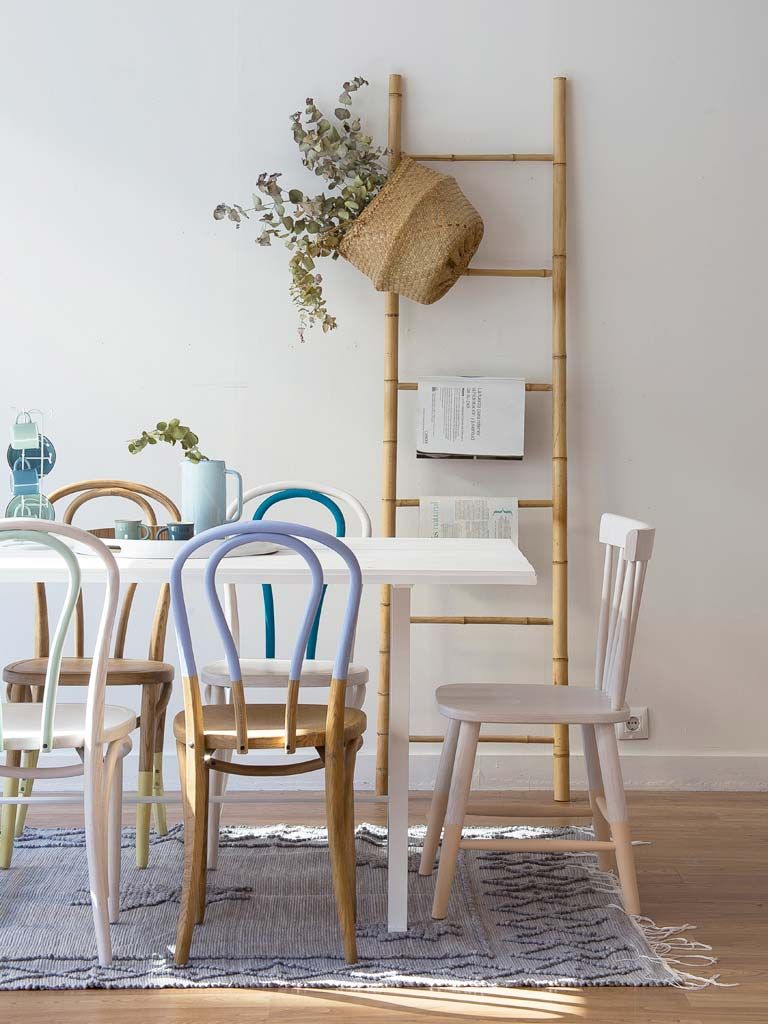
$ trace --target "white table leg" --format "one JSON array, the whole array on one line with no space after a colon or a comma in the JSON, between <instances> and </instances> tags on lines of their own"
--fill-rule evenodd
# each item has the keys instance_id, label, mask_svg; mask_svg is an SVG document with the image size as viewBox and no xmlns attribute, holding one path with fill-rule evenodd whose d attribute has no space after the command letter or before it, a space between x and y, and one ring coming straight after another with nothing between
<instances>
[{"instance_id":1,"label":"white table leg","mask_svg":"<svg viewBox=\"0 0 768 1024\"><path fill-rule=\"evenodd\" d=\"M391 590L390 691L388 786L388 931L407 931L408 923L408 809L409 774L411 587L393 586Z\"/></svg>"}]
</instances>

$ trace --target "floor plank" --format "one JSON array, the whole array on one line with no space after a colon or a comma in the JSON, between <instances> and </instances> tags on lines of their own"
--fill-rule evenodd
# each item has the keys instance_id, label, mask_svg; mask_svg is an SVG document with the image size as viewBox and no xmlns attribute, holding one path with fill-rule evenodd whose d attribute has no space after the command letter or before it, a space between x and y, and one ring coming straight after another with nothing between
<instances>
[{"instance_id":1,"label":"floor plank","mask_svg":"<svg viewBox=\"0 0 768 1024\"><path fill-rule=\"evenodd\" d=\"M24 1019L25 1024L63 1022L125 1024L148 1020L156 1024L218 1024L243 1014L249 1024L308 1024L333 1020L335 1024L369 1021L373 1024L413 1024L440 1019L451 1024L493 1021L614 1024L764 1024L768 1019L768 928L766 924L766 897L768 893L768 797L763 793L637 793L630 796L636 838L653 842L636 850L644 912L662 924L698 924L697 938L714 946L722 981L739 984L737 988L711 989L697 993L668 989L497 989L454 992L393 990L354 993L239 990L106 991L0 993L0 1020ZM225 810L224 821L257 824L288 822L324 824L324 805L318 793L260 793L248 807L241 804ZM54 818L48 810L35 809L35 824L73 825L81 822L77 809L61 807ZM358 794L357 819L383 823L386 809L367 794ZM484 794L483 801L541 802L541 794ZM423 823L427 804L424 794L412 795L411 820ZM178 809L171 807L168 820L179 820Z\"/></svg>"}]
</instances>

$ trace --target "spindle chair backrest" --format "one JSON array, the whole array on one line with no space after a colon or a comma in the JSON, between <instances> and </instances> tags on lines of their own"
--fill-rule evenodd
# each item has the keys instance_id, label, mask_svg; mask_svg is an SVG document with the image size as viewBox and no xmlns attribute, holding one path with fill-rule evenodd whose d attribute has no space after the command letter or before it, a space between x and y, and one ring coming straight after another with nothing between
<instances>
[{"instance_id":1,"label":"spindle chair backrest","mask_svg":"<svg viewBox=\"0 0 768 1024\"><path fill-rule=\"evenodd\" d=\"M347 676L358 615L362 586L361 572L356 557L342 541L320 530L293 523L274 521L246 521L207 530L188 542L173 562L170 575L171 601L182 669L187 737L199 744L202 740L202 705L182 582L183 568L190 555L204 544L218 540L224 541L208 558L205 574L206 595L224 650L230 682L238 749L241 754L248 751L246 708L239 656L233 635L216 591L216 573L223 559L237 547L255 540L266 541L291 549L305 560L311 575L311 588L292 654L285 705L285 753L295 753L297 710L302 667L308 640L320 603L324 586L323 572L317 553L303 541L310 540L323 545L338 554L345 562L349 575L346 607L334 664L328 704L328 721L342 721ZM329 740L338 748L343 736L343 727L340 735L336 729Z\"/></svg>"},{"instance_id":2,"label":"spindle chair backrest","mask_svg":"<svg viewBox=\"0 0 768 1024\"><path fill-rule=\"evenodd\" d=\"M24 520L23 529L15 519L0 520L0 542L17 540L35 543L52 550L64 560L68 575L68 584L65 599L54 632L47 665L41 703L41 729L38 750L45 752L50 751L52 746L59 677L65 639L71 623L80 591L81 575L78 559L72 549L59 538L64 537L77 541L88 548L102 560L106 573L106 588L90 672L86 708L86 746L90 747L102 741L104 697L109 646L116 613L120 585L118 568L113 555L103 543L89 533L69 525L44 521ZM3 748L2 705L0 701L0 752Z\"/></svg>"},{"instance_id":3,"label":"spindle chair backrest","mask_svg":"<svg viewBox=\"0 0 768 1024\"><path fill-rule=\"evenodd\" d=\"M334 521L336 538L342 538L347 535L348 525L344 507L352 511L359 527L361 537L369 537L373 534L370 518L364 506L352 495L340 489L320 484L295 481L281 481L256 486L247 490L243 496L243 505L258 498L262 498L251 519L259 522L273 506L284 501L303 498L324 506L331 514ZM276 629L273 587L265 583L262 587L265 627L265 658L272 659L276 657ZM325 594L325 587L308 639L306 655L307 659L316 659L316 654L320 622ZM229 586L227 593L228 616L239 648L237 600L234 584ZM234 505L227 513L233 515Z\"/></svg>"},{"instance_id":4,"label":"spindle chair backrest","mask_svg":"<svg viewBox=\"0 0 768 1024\"><path fill-rule=\"evenodd\" d=\"M73 495L77 495L67 506L62 518L65 524L71 524L77 511L88 502L98 498L120 498L131 502L139 507L148 526L155 527L159 524L151 501L160 505L168 515L168 521L180 521L180 512L174 502L160 491L150 486L130 481L110 479L94 479L64 486L51 493L48 497L52 504ZM169 589L167 584L160 587L151 630L148 653L149 660L163 661L169 604ZM47 598L44 583L37 583L36 591L35 657L42 658L49 656ZM120 659L124 657L128 625L137 585L133 583L126 587L115 634L113 657ZM74 655L79 658L84 657L85 640L84 631L83 598L80 593L75 610ZM114 526L87 531L93 536L108 540L114 538Z\"/></svg>"},{"instance_id":5,"label":"spindle chair backrest","mask_svg":"<svg viewBox=\"0 0 768 1024\"><path fill-rule=\"evenodd\" d=\"M601 519L599 541L606 547L603 575L597 642L595 677L595 686L609 697L613 708L617 709L624 706L628 684L631 660L648 561L652 555L655 532L653 528L642 522L606 513Z\"/></svg>"}]
</instances>

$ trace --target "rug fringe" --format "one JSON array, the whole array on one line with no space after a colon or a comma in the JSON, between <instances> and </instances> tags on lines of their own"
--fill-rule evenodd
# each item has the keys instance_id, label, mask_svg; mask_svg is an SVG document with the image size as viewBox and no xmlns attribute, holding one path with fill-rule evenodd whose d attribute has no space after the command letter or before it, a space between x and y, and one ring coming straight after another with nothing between
<instances>
[{"instance_id":1,"label":"rug fringe","mask_svg":"<svg viewBox=\"0 0 768 1024\"><path fill-rule=\"evenodd\" d=\"M710 954L713 947L699 941L685 937L682 933L697 929L697 926L689 923L673 926L659 926L650 917L628 914L619 904L613 904L625 914L645 939L654 954L651 958L645 954L643 958L660 964L669 972L673 979L673 986L688 991L698 991L711 987L738 987L738 983L724 983L719 980L720 974L705 976L681 968L706 968L718 964L718 958Z\"/></svg>"},{"instance_id":2,"label":"rug fringe","mask_svg":"<svg viewBox=\"0 0 768 1024\"><path fill-rule=\"evenodd\" d=\"M629 914L620 903L608 904L618 910L629 919L651 949L653 955L639 954L642 958L660 965L666 969L672 979L673 986L687 991L698 991L711 987L738 987L738 983L724 983L719 980L720 974L703 976L681 968L699 969L714 966L719 962L716 956L711 955L713 946L683 936L684 932L696 930L697 926L691 923L669 926L660 926L648 916ZM619 880L612 872L602 872L592 859L594 854L580 852L569 854L574 857L588 857L590 862L583 863L583 868L593 876L599 876L602 884L595 886L596 891L614 895L620 899L622 895ZM582 826L579 830L590 836L594 834L592 828ZM634 841L632 845L641 845L644 841Z\"/></svg>"}]
</instances>

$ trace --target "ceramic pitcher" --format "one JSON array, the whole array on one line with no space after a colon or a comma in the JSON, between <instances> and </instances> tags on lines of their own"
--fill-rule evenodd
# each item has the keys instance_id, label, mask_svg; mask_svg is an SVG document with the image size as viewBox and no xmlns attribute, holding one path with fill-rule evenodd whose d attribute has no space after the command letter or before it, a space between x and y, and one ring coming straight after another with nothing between
<instances>
[{"instance_id":1,"label":"ceramic pitcher","mask_svg":"<svg viewBox=\"0 0 768 1024\"><path fill-rule=\"evenodd\" d=\"M194 523L196 534L210 528L239 520L242 513L243 484L241 475L237 471L227 468L223 460L205 460L195 464L185 459L182 463L182 516L184 521ZM226 479L228 475L235 478L237 487L237 508L231 519L226 516L227 499L226 492Z\"/></svg>"}]
</instances>

